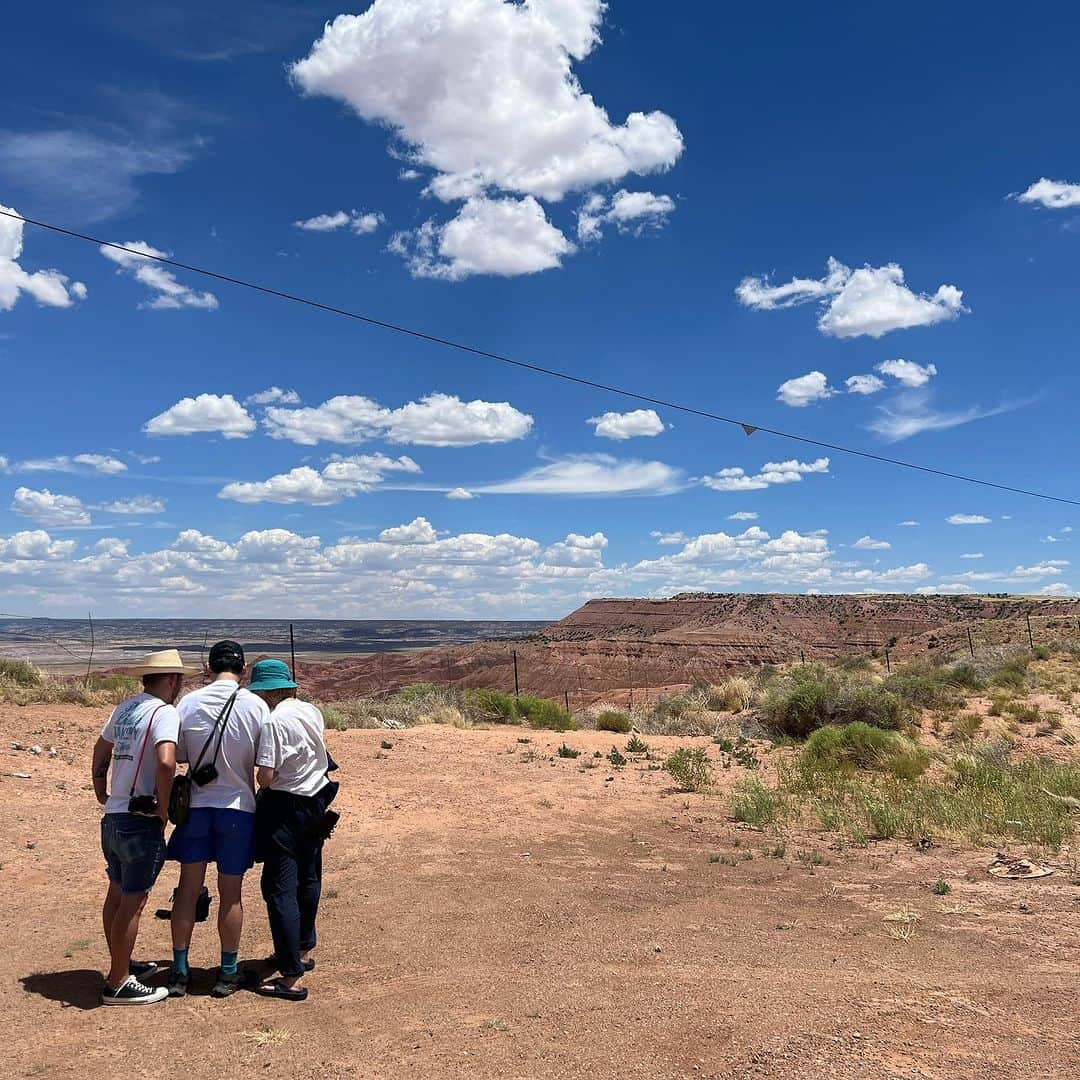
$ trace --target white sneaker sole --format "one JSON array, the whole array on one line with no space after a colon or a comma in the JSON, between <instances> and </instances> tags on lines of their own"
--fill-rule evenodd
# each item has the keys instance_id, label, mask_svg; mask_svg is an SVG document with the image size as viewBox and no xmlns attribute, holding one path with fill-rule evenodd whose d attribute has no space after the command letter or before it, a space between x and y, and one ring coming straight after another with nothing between
<instances>
[{"instance_id":1,"label":"white sneaker sole","mask_svg":"<svg viewBox=\"0 0 1080 1080\"><path fill-rule=\"evenodd\" d=\"M155 989L154 994L135 998L120 998L102 995L102 1005L111 1006L137 1006L154 1004L166 1000L169 992L163 987Z\"/></svg>"}]
</instances>

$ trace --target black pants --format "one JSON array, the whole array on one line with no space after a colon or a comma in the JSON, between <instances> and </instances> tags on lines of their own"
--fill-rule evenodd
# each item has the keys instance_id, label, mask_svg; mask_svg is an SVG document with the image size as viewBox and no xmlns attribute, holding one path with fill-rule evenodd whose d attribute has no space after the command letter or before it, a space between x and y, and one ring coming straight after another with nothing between
<instances>
[{"instance_id":1,"label":"black pants","mask_svg":"<svg viewBox=\"0 0 1080 1080\"><path fill-rule=\"evenodd\" d=\"M316 816L316 801L277 792L266 792L261 796L257 819L258 846L263 862L261 889L267 907L277 966L282 976L300 976L303 972L300 955L316 946L316 920L321 892L323 839L315 836L312 826Z\"/></svg>"}]
</instances>

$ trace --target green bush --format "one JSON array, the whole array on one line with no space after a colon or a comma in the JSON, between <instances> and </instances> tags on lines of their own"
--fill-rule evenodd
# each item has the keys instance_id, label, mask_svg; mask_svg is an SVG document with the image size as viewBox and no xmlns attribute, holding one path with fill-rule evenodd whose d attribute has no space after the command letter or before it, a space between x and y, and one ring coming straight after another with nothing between
<instances>
[{"instance_id":1,"label":"green bush","mask_svg":"<svg viewBox=\"0 0 1080 1080\"><path fill-rule=\"evenodd\" d=\"M444 688L433 683L417 683L402 687L394 691L392 696L399 702L414 702L445 694Z\"/></svg>"},{"instance_id":2,"label":"green bush","mask_svg":"<svg viewBox=\"0 0 1080 1080\"><path fill-rule=\"evenodd\" d=\"M558 747L556 753L559 758L568 759L575 759L579 756L580 752L579 750L570 747L564 743Z\"/></svg>"},{"instance_id":3,"label":"green bush","mask_svg":"<svg viewBox=\"0 0 1080 1080\"><path fill-rule=\"evenodd\" d=\"M330 730L336 730L340 731L347 730L349 726L347 718L340 709L332 706L325 706L321 709L325 727Z\"/></svg>"},{"instance_id":4,"label":"green bush","mask_svg":"<svg viewBox=\"0 0 1080 1080\"><path fill-rule=\"evenodd\" d=\"M682 791L701 792L709 789L713 782L712 768L706 752L703 748L680 747L665 760L665 767Z\"/></svg>"},{"instance_id":5,"label":"green bush","mask_svg":"<svg viewBox=\"0 0 1080 1080\"><path fill-rule=\"evenodd\" d=\"M954 669L937 666L919 659L903 666L885 680L885 688L912 705L922 708L947 708L962 703L963 696L958 685L954 680ZM971 679L971 673L966 669L963 678Z\"/></svg>"},{"instance_id":6,"label":"green bush","mask_svg":"<svg viewBox=\"0 0 1080 1080\"><path fill-rule=\"evenodd\" d=\"M623 734L629 734L632 729L631 719L627 714L616 710L603 710L596 718L596 730Z\"/></svg>"},{"instance_id":7,"label":"green bush","mask_svg":"<svg viewBox=\"0 0 1080 1080\"><path fill-rule=\"evenodd\" d=\"M878 770L890 773L900 779L912 779L922 774L929 765L929 756L925 750L903 735L859 722L843 726L832 726L819 729L811 734L801 755L801 765L808 770L826 770L855 771L859 769Z\"/></svg>"},{"instance_id":8,"label":"green bush","mask_svg":"<svg viewBox=\"0 0 1080 1080\"><path fill-rule=\"evenodd\" d=\"M781 810L777 792L765 786L756 776L749 778L737 787L731 798L731 810L735 820L758 826L768 825L775 822Z\"/></svg>"},{"instance_id":9,"label":"green bush","mask_svg":"<svg viewBox=\"0 0 1080 1080\"><path fill-rule=\"evenodd\" d=\"M518 724L522 722L522 715L519 710L517 702L512 694L490 689L467 689L463 695L463 703L466 709L478 719L489 723L500 724Z\"/></svg>"},{"instance_id":10,"label":"green bush","mask_svg":"<svg viewBox=\"0 0 1080 1080\"><path fill-rule=\"evenodd\" d=\"M895 729L903 726L911 718L911 708L900 696L892 692L884 685L858 673L842 672L817 663L793 668L770 681L765 690L761 705L763 715L774 732L801 740L825 725L862 722L878 728Z\"/></svg>"},{"instance_id":11,"label":"green bush","mask_svg":"<svg viewBox=\"0 0 1080 1080\"><path fill-rule=\"evenodd\" d=\"M534 729L549 729L559 732L577 730L577 724L569 713L552 701L529 695L521 695L517 700L517 710L521 717Z\"/></svg>"},{"instance_id":12,"label":"green bush","mask_svg":"<svg viewBox=\"0 0 1080 1080\"><path fill-rule=\"evenodd\" d=\"M0 658L0 680L16 686L26 688L37 687L42 684L41 672L29 661Z\"/></svg>"}]
</instances>

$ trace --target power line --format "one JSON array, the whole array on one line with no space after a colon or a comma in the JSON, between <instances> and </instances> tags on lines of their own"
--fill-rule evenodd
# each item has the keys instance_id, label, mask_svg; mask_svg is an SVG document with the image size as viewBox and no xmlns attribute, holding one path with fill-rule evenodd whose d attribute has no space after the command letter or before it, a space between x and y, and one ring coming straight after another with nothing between
<instances>
[{"instance_id":1,"label":"power line","mask_svg":"<svg viewBox=\"0 0 1080 1080\"><path fill-rule=\"evenodd\" d=\"M886 456L740 420L517 359L498 353L284 291L236 277L162 256L138 251L138 255L165 265L328 313L337 315L432 344L640 402L742 428L747 435L760 432L814 447L1002 491L1079 507L1079 500L1026 489ZM130 247L0 209L1 215L71 238L131 253Z\"/></svg>"}]
</instances>

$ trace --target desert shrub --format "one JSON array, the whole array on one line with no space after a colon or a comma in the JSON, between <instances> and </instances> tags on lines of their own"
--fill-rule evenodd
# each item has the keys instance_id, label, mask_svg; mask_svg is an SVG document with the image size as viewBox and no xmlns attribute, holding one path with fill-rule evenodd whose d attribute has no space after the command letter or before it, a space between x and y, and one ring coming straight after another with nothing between
<instances>
[{"instance_id":1,"label":"desert shrub","mask_svg":"<svg viewBox=\"0 0 1080 1080\"><path fill-rule=\"evenodd\" d=\"M929 755L911 739L897 733L858 722L842 726L832 726L821 728L811 734L801 755L800 764L806 770L833 770L852 771L863 769L884 771L902 779L912 779L922 774L929 765Z\"/></svg>"},{"instance_id":2,"label":"desert shrub","mask_svg":"<svg viewBox=\"0 0 1080 1080\"><path fill-rule=\"evenodd\" d=\"M886 689L913 705L922 708L946 708L960 704L964 698L953 678L954 670L919 660L904 665L885 680Z\"/></svg>"},{"instance_id":3,"label":"desert shrub","mask_svg":"<svg viewBox=\"0 0 1080 1080\"><path fill-rule=\"evenodd\" d=\"M772 680L766 687L761 706L764 717L775 733L801 739L825 725L861 722L880 728L897 729L910 719L911 710L904 700L885 686L864 676L839 671L820 664L810 664L793 668Z\"/></svg>"},{"instance_id":4,"label":"desert shrub","mask_svg":"<svg viewBox=\"0 0 1080 1080\"><path fill-rule=\"evenodd\" d=\"M596 730L612 732L620 734L629 734L632 728L631 718L626 714L617 710L605 710L596 717Z\"/></svg>"},{"instance_id":5,"label":"desert shrub","mask_svg":"<svg viewBox=\"0 0 1080 1080\"><path fill-rule=\"evenodd\" d=\"M445 689L433 683L428 682L412 684L402 687L394 691L392 696L398 701L403 702L423 701L443 694Z\"/></svg>"},{"instance_id":6,"label":"desert shrub","mask_svg":"<svg viewBox=\"0 0 1080 1080\"><path fill-rule=\"evenodd\" d=\"M492 689L467 689L462 696L464 708L479 720L496 724L521 724L521 714L517 701L512 694Z\"/></svg>"},{"instance_id":7,"label":"desert shrub","mask_svg":"<svg viewBox=\"0 0 1080 1080\"><path fill-rule=\"evenodd\" d=\"M618 768L624 767L627 763L627 758L619 751L617 747L613 746L607 756L607 759L612 766Z\"/></svg>"},{"instance_id":8,"label":"desert shrub","mask_svg":"<svg viewBox=\"0 0 1080 1080\"><path fill-rule=\"evenodd\" d=\"M1070 837L1074 827L1068 800L1080 796L1080 764L1056 764L1037 758L1011 762L1005 744L987 744L943 762L944 770L907 780L886 772L807 769L800 760L779 763L775 788L765 788L756 776L739 790L737 807L743 821L766 822L771 799L774 818L814 817L827 829L847 834L854 840L902 836L915 841L924 836L946 836L983 844L987 838L1005 837L1057 847Z\"/></svg>"},{"instance_id":9,"label":"desert shrub","mask_svg":"<svg viewBox=\"0 0 1080 1080\"><path fill-rule=\"evenodd\" d=\"M28 660L23 660L0 658L0 681L15 686L24 688L37 687L42 684L42 677L40 671Z\"/></svg>"},{"instance_id":10,"label":"desert shrub","mask_svg":"<svg viewBox=\"0 0 1080 1080\"><path fill-rule=\"evenodd\" d=\"M1040 717L1040 705L1013 700L1006 704L1003 711L1007 714L1013 716L1018 723L1036 723Z\"/></svg>"},{"instance_id":11,"label":"desert shrub","mask_svg":"<svg viewBox=\"0 0 1080 1080\"><path fill-rule=\"evenodd\" d=\"M557 748L556 753L559 758L568 759L575 759L579 756L580 751L570 747L564 743Z\"/></svg>"},{"instance_id":12,"label":"desert shrub","mask_svg":"<svg viewBox=\"0 0 1080 1080\"><path fill-rule=\"evenodd\" d=\"M549 729L560 732L577 729L577 724L569 713L552 701L530 695L521 695L517 700L517 710L521 717L532 727L538 729Z\"/></svg>"},{"instance_id":13,"label":"desert shrub","mask_svg":"<svg viewBox=\"0 0 1080 1080\"><path fill-rule=\"evenodd\" d=\"M953 733L956 737L969 740L973 738L982 725L983 721L981 716L976 713L964 713L953 720Z\"/></svg>"},{"instance_id":14,"label":"desert shrub","mask_svg":"<svg viewBox=\"0 0 1080 1080\"><path fill-rule=\"evenodd\" d=\"M349 726L347 719L343 712L339 708L332 706L325 706L321 709L325 727L330 730L347 730Z\"/></svg>"},{"instance_id":15,"label":"desert shrub","mask_svg":"<svg viewBox=\"0 0 1080 1080\"><path fill-rule=\"evenodd\" d=\"M777 820L781 810L781 803L777 791L766 786L756 775L742 782L736 789L731 798L731 811L735 820L758 826L768 825Z\"/></svg>"},{"instance_id":16,"label":"desert shrub","mask_svg":"<svg viewBox=\"0 0 1080 1080\"><path fill-rule=\"evenodd\" d=\"M706 687L704 691L704 701L706 708L712 711L741 712L750 708L754 701L756 689L753 681L743 676L733 676L717 684Z\"/></svg>"},{"instance_id":17,"label":"desert shrub","mask_svg":"<svg viewBox=\"0 0 1080 1080\"><path fill-rule=\"evenodd\" d=\"M663 695L649 710L635 714L635 726L644 733L656 735L701 735L710 733L715 725L717 717L705 707L704 694L698 689L692 688L686 692Z\"/></svg>"},{"instance_id":18,"label":"desert shrub","mask_svg":"<svg viewBox=\"0 0 1080 1080\"><path fill-rule=\"evenodd\" d=\"M347 728L399 728L434 723L468 727L470 720L462 713L461 696L458 692L428 684L418 684L397 691L385 697L343 699L318 704L325 714L331 709L336 721L342 721Z\"/></svg>"},{"instance_id":19,"label":"desert shrub","mask_svg":"<svg viewBox=\"0 0 1080 1080\"><path fill-rule=\"evenodd\" d=\"M713 782L712 768L705 750L701 748L681 747L668 756L664 766L682 791L701 792L709 789Z\"/></svg>"},{"instance_id":20,"label":"desert shrub","mask_svg":"<svg viewBox=\"0 0 1080 1080\"><path fill-rule=\"evenodd\" d=\"M1053 654L1052 649L1046 645L1036 645L1033 650L1033 655L1036 660L1049 660Z\"/></svg>"},{"instance_id":21,"label":"desert shrub","mask_svg":"<svg viewBox=\"0 0 1080 1080\"><path fill-rule=\"evenodd\" d=\"M626 752L634 754L648 754L650 751L649 745L636 734L631 736L626 745Z\"/></svg>"}]
</instances>

